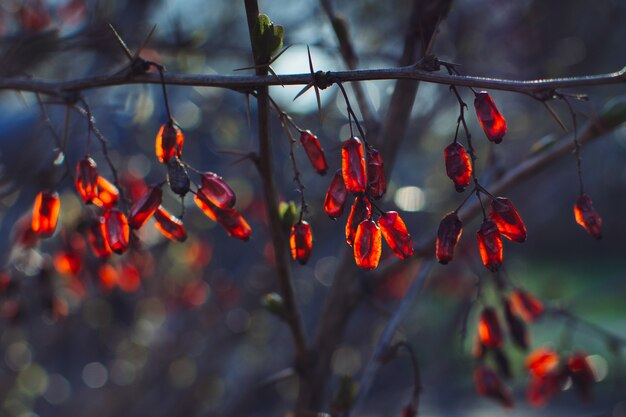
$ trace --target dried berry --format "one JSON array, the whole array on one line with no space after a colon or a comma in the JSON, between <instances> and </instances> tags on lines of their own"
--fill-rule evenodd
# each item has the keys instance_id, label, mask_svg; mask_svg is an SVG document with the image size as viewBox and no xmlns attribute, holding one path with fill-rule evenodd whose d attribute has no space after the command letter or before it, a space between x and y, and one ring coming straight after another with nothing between
<instances>
[{"instance_id":1,"label":"dried berry","mask_svg":"<svg viewBox=\"0 0 626 417\"><path fill-rule=\"evenodd\" d=\"M308 260L310 256L313 242L311 229L309 223L301 219L292 226L290 234L290 244L292 259L304 265Z\"/></svg>"},{"instance_id":2,"label":"dried berry","mask_svg":"<svg viewBox=\"0 0 626 417\"><path fill-rule=\"evenodd\" d=\"M447 176L452 180L458 192L462 192L470 183L472 168L470 158L465 149L460 143L454 142L446 147L444 150L444 158Z\"/></svg>"},{"instance_id":3,"label":"dried berry","mask_svg":"<svg viewBox=\"0 0 626 417\"><path fill-rule=\"evenodd\" d=\"M167 175L167 179L171 190L175 193L181 196L185 196L189 192L190 186L190 180L186 169L182 163L178 158L174 158L167 163L168 172Z\"/></svg>"},{"instance_id":4,"label":"dried berry","mask_svg":"<svg viewBox=\"0 0 626 417\"><path fill-rule=\"evenodd\" d=\"M327 172L328 166L325 157L324 152L319 142L317 137L307 130L302 132L300 136L300 141L313 167L318 174L323 175Z\"/></svg>"},{"instance_id":5,"label":"dried berry","mask_svg":"<svg viewBox=\"0 0 626 417\"><path fill-rule=\"evenodd\" d=\"M346 225L345 234L346 232L346 241L350 247L353 245L355 235L359 224L363 221L370 218L371 214L371 204L368 198L364 196L357 196L352 206Z\"/></svg>"},{"instance_id":6,"label":"dried berry","mask_svg":"<svg viewBox=\"0 0 626 417\"><path fill-rule=\"evenodd\" d=\"M485 267L494 272L498 270L502 263L503 253L503 249L501 237L495 222L486 219L477 233L478 244L481 258Z\"/></svg>"},{"instance_id":7,"label":"dried berry","mask_svg":"<svg viewBox=\"0 0 626 417\"><path fill-rule=\"evenodd\" d=\"M99 176L97 182L97 187L98 193L97 197L92 200L93 204L105 210L113 208L118 203L119 199L119 191L116 186L111 183L103 177Z\"/></svg>"},{"instance_id":8,"label":"dried berry","mask_svg":"<svg viewBox=\"0 0 626 417\"><path fill-rule=\"evenodd\" d=\"M202 186L199 190L212 204L219 208L225 209L234 207L236 200L236 195L229 185L223 180L223 178L212 172L206 172L202 174Z\"/></svg>"},{"instance_id":9,"label":"dried berry","mask_svg":"<svg viewBox=\"0 0 626 417\"><path fill-rule=\"evenodd\" d=\"M511 306L513 311L527 322L532 322L542 315L544 310L543 303L538 299L529 293L521 289L516 289L511 294Z\"/></svg>"},{"instance_id":10,"label":"dried berry","mask_svg":"<svg viewBox=\"0 0 626 417\"><path fill-rule=\"evenodd\" d=\"M155 212L160 205L162 200L162 190L158 185L147 190L143 196L133 204L130 210L129 226L133 229L140 229L145 223Z\"/></svg>"},{"instance_id":11,"label":"dried berry","mask_svg":"<svg viewBox=\"0 0 626 417\"><path fill-rule=\"evenodd\" d=\"M345 186L348 191L354 194L364 192L366 188L367 177L366 174L366 166L363 147L361 140L355 137L351 137L345 141L342 147L342 173Z\"/></svg>"},{"instance_id":12,"label":"dried berry","mask_svg":"<svg viewBox=\"0 0 626 417\"><path fill-rule=\"evenodd\" d=\"M592 199L586 194L581 194L577 200L574 207L574 211L576 222L586 230L589 234L597 239L602 239L602 217L594 210Z\"/></svg>"},{"instance_id":13,"label":"dried berry","mask_svg":"<svg viewBox=\"0 0 626 417\"><path fill-rule=\"evenodd\" d=\"M514 403L510 389L502 383L497 374L492 370L485 366L479 366L474 371L473 377L476 391L480 395L491 398L499 402L506 407L512 407Z\"/></svg>"},{"instance_id":14,"label":"dried berry","mask_svg":"<svg viewBox=\"0 0 626 417\"><path fill-rule=\"evenodd\" d=\"M342 176L341 170L337 170L330 184L325 196L324 205L324 210L327 215L333 219L340 217L343 213L348 194Z\"/></svg>"},{"instance_id":15,"label":"dried berry","mask_svg":"<svg viewBox=\"0 0 626 417\"><path fill-rule=\"evenodd\" d=\"M498 197L490 202L490 218L495 222L500 234L510 240L521 243L525 241L527 237L526 228L518 212L515 207L509 199L501 197Z\"/></svg>"},{"instance_id":16,"label":"dried berry","mask_svg":"<svg viewBox=\"0 0 626 417\"><path fill-rule=\"evenodd\" d=\"M488 140L497 144L501 142L506 133L506 122L505 120L497 108L493 100L486 91L476 93L474 104L478 120L488 139Z\"/></svg>"},{"instance_id":17,"label":"dried berry","mask_svg":"<svg viewBox=\"0 0 626 417\"><path fill-rule=\"evenodd\" d=\"M478 334L480 342L486 347L491 348L498 348L502 346L503 342L503 333L495 310L491 307L487 307L482 310L479 318L478 327Z\"/></svg>"},{"instance_id":18,"label":"dried berry","mask_svg":"<svg viewBox=\"0 0 626 417\"><path fill-rule=\"evenodd\" d=\"M367 189L370 197L376 200L380 199L386 192L386 180L383 161L379 151L371 147L367 147L367 176L368 180Z\"/></svg>"},{"instance_id":19,"label":"dried berry","mask_svg":"<svg viewBox=\"0 0 626 417\"><path fill-rule=\"evenodd\" d=\"M100 218L89 223L88 236L90 244L92 251L96 257L101 258L105 258L109 257L113 253L106 239L106 229L104 221L104 218Z\"/></svg>"},{"instance_id":20,"label":"dried berry","mask_svg":"<svg viewBox=\"0 0 626 417\"><path fill-rule=\"evenodd\" d=\"M367 270L375 269L378 265L382 250L382 239L381 232L377 224L371 220L364 220L359 225L357 229L354 241L354 256L357 266Z\"/></svg>"},{"instance_id":21,"label":"dried berry","mask_svg":"<svg viewBox=\"0 0 626 417\"><path fill-rule=\"evenodd\" d=\"M86 158L78 162L76 166L76 178L75 183L76 189L81 198L86 204L90 204L98 195L98 187L97 183L99 177L95 161L89 157Z\"/></svg>"},{"instance_id":22,"label":"dried berry","mask_svg":"<svg viewBox=\"0 0 626 417\"><path fill-rule=\"evenodd\" d=\"M161 163L167 163L175 156L181 156L184 139L182 131L171 121L162 125L156 137L156 155Z\"/></svg>"},{"instance_id":23,"label":"dried berry","mask_svg":"<svg viewBox=\"0 0 626 417\"><path fill-rule=\"evenodd\" d=\"M53 235L56 229L60 207L60 199L58 193L54 192L40 192L35 199L31 224L31 228L34 233L40 237L49 237Z\"/></svg>"},{"instance_id":24,"label":"dried berry","mask_svg":"<svg viewBox=\"0 0 626 417\"><path fill-rule=\"evenodd\" d=\"M111 250L117 254L122 254L127 250L129 243L130 231L126 215L117 209L112 209L105 212L103 216L105 225L107 243L108 243Z\"/></svg>"},{"instance_id":25,"label":"dried berry","mask_svg":"<svg viewBox=\"0 0 626 417\"><path fill-rule=\"evenodd\" d=\"M155 227L165 236L169 239L181 242L185 241L187 239L187 235L181 220L177 218L168 212L161 206L159 206L154 213Z\"/></svg>"},{"instance_id":26,"label":"dried berry","mask_svg":"<svg viewBox=\"0 0 626 417\"><path fill-rule=\"evenodd\" d=\"M390 247L399 258L405 259L413 255L414 251L411 235L409 234L405 224L397 212L393 211L389 211L381 215L378 222L383 236L385 240Z\"/></svg>"},{"instance_id":27,"label":"dried berry","mask_svg":"<svg viewBox=\"0 0 626 417\"><path fill-rule=\"evenodd\" d=\"M569 357L567 361L567 370L573 385L578 391L581 397L585 401L591 401L591 389L592 385L595 381L595 374L587 359L586 353L581 352L576 352Z\"/></svg>"},{"instance_id":28,"label":"dried berry","mask_svg":"<svg viewBox=\"0 0 626 417\"><path fill-rule=\"evenodd\" d=\"M454 250L459 240L462 233L462 224L456 212L451 212L444 217L440 223L438 230L436 242L436 257L441 264L446 264L453 259Z\"/></svg>"}]
</instances>

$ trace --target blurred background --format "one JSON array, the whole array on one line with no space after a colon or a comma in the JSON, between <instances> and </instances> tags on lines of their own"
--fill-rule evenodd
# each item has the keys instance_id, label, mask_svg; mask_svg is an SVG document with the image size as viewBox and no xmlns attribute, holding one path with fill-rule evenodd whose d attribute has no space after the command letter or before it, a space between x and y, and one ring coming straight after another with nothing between
<instances>
[{"instance_id":1,"label":"blurred background","mask_svg":"<svg viewBox=\"0 0 626 417\"><path fill-rule=\"evenodd\" d=\"M218 172L237 193L237 206L254 230L249 243L231 239L187 198L184 221L189 237L185 243L169 242L147 223L130 253L102 262L91 254L83 237L85 222L95 211L82 205L69 178L64 176L66 160L72 166L86 154L87 122L77 112L71 113L65 152L59 151L34 94L5 91L0 94L0 255L4 268L0 278L0 416L278 416L290 411L298 391L294 376L275 377L292 365L292 343L286 326L261 306L263 295L277 290L258 174L253 164L237 155L257 150L255 107L248 127L245 95L224 89L168 86L172 114L185 133L184 160L198 170ZM107 25L112 23L134 53L155 24L157 28L141 57L162 63L170 73L241 74L232 70L252 65L243 1L0 0L0 76L65 80L123 71L128 61ZM575 157L565 157L506 192L526 222L529 238L522 246L505 242L506 276L551 305L560 306L616 334L626 338L626 259L624 249L626 198L626 125L622 125L582 150L585 187L604 219L604 240L594 241L574 222L572 207L578 194ZM513 79L576 76L616 71L625 65L626 3L620 0L515 1L455 0L431 50L442 59L460 64L462 73ZM480 263L473 233L480 225L468 221L453 263L435 268L398 330L417 352L422 376L421 414L431 416L502 415L501 405L474 393L471 348L479 307L472 308L464 341L459 332L478 277L485 277L485 299L497 302L490 276ZM416 242L435 235L440 219L463 201L446 176L441 153L454 136L459 105L446 86L421 83L409 125L381 207L400 212ZM297 124L314 132L325 149L330 169L325 177L317 176L299 145L295 155L303 177L314 239L313 255L306 266L293 265L294 285L308 334L312 334L343 250L345 217L331 222L321 208L332 173L340 167L340 145L349 135L345 103L335 86L321 92L323 125L312 92L292 101L301 87L271 87L272 96ZM568 388L542 409L531 408L524 399L529 376L523 365L525 353L507 343L505 351L512 363L516 407L506 415L626 416L626 378L620 346L580 325L568 336L562 319L547 316L530 327L533 347L549 345L566 352L587 351L597 373L593 401L585 404ZM154 156L154 137L167 116L159 85L125 85L85 91L98 127L109 141L110 153L127 196L142 182L153 185L164 180L166 172ZM515 166L564 134L542 104L524 95L495 91L491 94L508 122L508 134L500 146L489 144L470 110L468 120L478 153L478 169L498 172ZM285 45L294 45L272 65L277 74L309 72L305 45L310 45L316 70L345 70L332 28L317 1L261 0L259 9L285 28ZM412 1L337 1L334 10L346 17L362 69L397 66ZM345 375L357 382L389 317L414 276L402 272L384 280L358 308L332 361L331 400ZM363 416L394 416L409 401L413 381L408 357L403 355L381 368L363 409ZM45 187L56 187L62 198L61 220L56 236L33 245L19 244L36 194ZM289 161L289 139L273 117L275 172L282 201L299 201ZM569 91L590 94L590 102L574 102L580 125L626 91L626 86L614 85ZM394 81L362 83L373 108L383 121ZM51 123L60 135L65 121L65 106L46 103ZM90 151L104 177L112 177L99 143L92 137ZM167 190L163 205L178 216L181 201ZM569 128L572 121L563 103L553 106ZM471 90L460 89L465 100L471 104ZM382 265L394 257L384 248Z\"/></svg>"}]
</instances>

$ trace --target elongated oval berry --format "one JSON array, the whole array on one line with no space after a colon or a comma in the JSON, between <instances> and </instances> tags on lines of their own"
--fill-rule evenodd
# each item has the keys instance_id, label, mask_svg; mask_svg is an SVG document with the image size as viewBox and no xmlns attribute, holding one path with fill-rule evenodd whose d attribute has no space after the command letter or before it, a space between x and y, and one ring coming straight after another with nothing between
<instances>
[{"instance_id":1,"label":"elongated oval berry","mask_svg":"<svg viewBox=\"0 0 626 417\"><path fill-rule=\"evenodd\" d=\"M31 228L34 233L40 237L49 237L53 235L57 225L60 206L60 199L58 193L54 192L40 192L36 197L34 204L31 224Z\"/></svg>"},{"instance_id":2,"label":"elongated oval berry","mask_svg":"<svg viewBox=\"0 0 626 417\"><path fill-rule=\"evenodd\" d=\"M528 369L531 376L537 378L545 375L556 369L560 361L560 357L554 350L548 347L541 347L536 349L527 356L525 364Z\"/></svg>"},{"instance_id":3,"label":"elongated oval berry","mask_svg":"<svg viewBox=\"0 0 626 417\"><path fill-rule=\"evenodd\" d=\"M341 170L337 170L330 184L325 196L324 205L324 211L333 220L341 216L343 213L347 198L348 193L344 183Z\"/></svg>"},{"instance_id":4,"label":"elongated oval berry","mask_svg":"<svg viewBox=\"0 0 626 417\"><path fill-rule=\"evenodd\" d=\"M475 99L474 104L478 120L489 141L493 142L497 144L501 142L506 133L506 121L499 111L490 95L485 90L475 94Z\"/></svg>"},{"instance_id":5,"label":"elongated oval berry","mask_svg":"<svg viewBox=\"0 0 626 417\"><path fill-rule=\"evenodd\" d=\"M127 249L129 244L130 230L127 219L125 214L116 209L112 209L105 212L103 216L105 225L107 243L113 252L117 254L123 254Z\"/></svg>"},{"instance_id":6,"label":"elongated oval berry","mask_svg":"<svg viewBox=\"0 0 626 417\"><path fill-rule=\"evenodd\" d=\"M478 327L478 334L480 342L485 346L491 348L500 348L503 344L503 333L496 311L491 307L487 307L482 310L479 318Z\"/></svg>"},{"instance_id":7,"label":"elongated oval berry","mask_svg":"<svg viewBox=\"0 0 626 417\"><path fill-rule=\"evenodd\" d=\"M503 246L501 237L495 222L486 219L477 233L477 237L479 249L482 261L486 268L493 272L497 271L501 267L503 256Z\"/></svg>"},{"instance_id":8,"label":"elongated oval berry","mask_svg":"<svg viewBox=\"0 0 626 417\"><path fill-rule=\"evenodd\" d=\"M92 200L93 204L105 210L111 209L118 203L119 199L119 191L116 186L111 183L103 177L99 176L97 181L97 185L98 193L97 197Z\"/></svg>"},{"instance_id":9,"label":"elongated oval berry","mask_svg":"<svg viewBox=\"0 0 626 417\"><path fill-rule=\"evenodd\" d=\"M241 214L235 209L218 209L217 216L217 222L224 227L230 237L233 237L245 241L249 240L251 233L251 228Z\"/></svg>"},{"instance_id":10,"label":"elongated oval berry","mask_svg":"<svg viewBox=\"0 0 626 417\"><path fill-rule=\"evenodd\" d=\"M345 141L342 147L342 173L345 186L348 191L354 194L364 192L366 188L367 177L366 174L366 166L363 147L361 140L355 137L351 137Z\"/></svg>"},{"instance_id":11,"label":"elongated oval berry","mask_svg":"<svg viewBox=\"0 0 626 417\"><path fill-rule=\"evenodd\" d=\"M367 162L367 172L368 182L367 187L369 196L376 200L380 199L386 192L386 180L383 161L379 151L371 147L368 147L367 152L368 157Z\"/></svg>"},{"instance_id":12,"label":"elongated oval berry","mask_svg":"<svg viewBox=\"0 0 626 417\"><path fill-rule=\"evenodd\" d=\"M486 397L491 398L499 402L506 407L512 407L514 403L512 394L509 388L503 384L497 374L489 368L485 366L479 366L474 371L473 377L476 391L479 394Z\"/></svg>"},{"instance_id":13,"label":"elongated oval berry","mask_svg":"<svg viewBox=\"0 0 626 417\"><path fill-rule=\"evenodd\" d=\"M311 254L313 241L312 240L312 234L310 226L306 221L302 220L297 222L292 226L290 236L290 246L292 259L304 265L308 260Z\"/></svg>"},{"instance_id":14,"label":"elongated oval berry","mask_svg":"<svg viewBox=\"0 0 626 417\"><path fill-rule=\"evenodd\" d=\"M371 217L371 204L368 198L364 196L357 196L354 201L346 225L345 233L346 235L346 242L352 247L358 226L361 222Z\"/></svg>"},{"instance_id":15,"label":"elongated oval berry","mask_svg":"<svg viewBox=\"0 0 626 417\"><path fill-rule=\"evenodd\" d=\"M491 201L489 217L495 222L501 235L512 241L523 243L527 237L526 227L513 203L509 199L502 197L497 197L496 199Z\"/></svg>"},{"instance_id":16,"label":"elongated oval berry","mask_svg":"<svg viewBox=\"0 0 626 417\"><path fill-rule=\"evenodd\" d=\"M375 269L378 265L382 250L382 238L380 229L374 221L370 220L364 220L359 225L356 232L354 240L354 256L357 266L366 270L370 270Z\"/></svg>"},{"instance_id":17,"label":"elongated oval berry","mask_svg":"<svg viewBox=\"0 0 626 417\"><path fill-rule=\"evenodd\" d=\"M533 377L530 379L527 391L527 400L533 407L542 407L547 403L549 399L558 394L563 388L567 381L567 373L562 369L556 369L551 372L545 374L538 377Z\"/></svg>"},{"instance_id":18,"label":"elongated oval berry","mask_svg":"<svg viewBox=\"0 0 626 417\"><path fill-rule=\"evenodd\" d=\"M462 233L462 223L456 212L450 212L444 217L440 223L438 230L436 242L436 257L440 263L445 265L453 259L454 250L459 240Z\"/></svg>"},{"instance_id":19,"label":"elongated oval berry","mask_svg":"<svg viewBox=\"0 0 626 417\"><path fill-rule=\"evenodd\" d=\"M602 239L602 217L594 210L592 199L586 194L581 194L574 205L574 211L576 222L586 230L589 234L597 239Z\"/></svg>"},{"instance_id":20,"label":"elongated oval berry","mask_svg":"<svg viewBox=\"0 0 626 417\"><path fill-rule=\"evenodd\" d=\"M181 130L170 121L162 125L157 135L155 144L157 157L161 163L167 163L172 157L181 155L184 141L184 136Z\"/></svg>"},{"instance_id":21,"label":"elongated oval berry","mask_svg":"<svg viewBox=\"0 0 626 417\"><path fill-rule=\"evenodd\" d=\"M517 346L524 350L528 349L529 345L530 345L529 340L530 336L524 323L520 318L513 313L512 304L510 300L505 298L504 303L505 320L510 334L513 341Z\"/></svg>"},{"instance_id":22,"label":"elongated oval berry","mask_svg":"<svg viewBox=\"0 0 626 417\"><path fill-rule=\"evenodd\" d=\"M534 321L543 314L544 308L543 303L538 299L529 293L521 289L517 289L512 292L510 297L512 310L523 319L529 323Z\"/></svg>"},{"instance_id":23,"label":"elongated oval berry","mask_svg":"<svg viewBox=\"0 0 626 417\"><path fill-rule=\"evenodd\" d=\"M327 172L328 166L325 157L324 152L319 142L317 137L308 130L301 132L300 141L313 167L318 174L323 175Z\"/></svg>"},{"instance_id":24,"label":"elongated oval berry","mask_svg":"<svg viewBox=\"0 0 626 417\"><path fill-rule=\"evenodd\" d=\"M98 196L98 188L97 184L99 175L95 161L91 157L87 157L76 164L76 178L75 183L76 189L81 198L86 204L90 204Z\"/></svg>"},{"instance_id":25,"label":"elongated oval berry","mask_svg":"<svg viewBox=\"0 0 626 417\"><path fill-rule=\"evenodd\" d=\"M393 211L389 211L381 215L378 221L378 223L381 229L382 235L387 243L397 256L402 259L405 259L412 256L414 252L413 244L411 236L408 231L404 222L397 212Z\"/></svg>"},{"instance_id":26,"label":"elongated oval berry","mask_svg":"<svg viewBox=\"0 0 626 417\"><path fill-rule=\"evenodd\" d=\"M104 218L100 218L89 223L88 236L91 248L94 255L99 258L105 258L109 257L113 253L107 241L106 236L106 227L104 222Z\"/></svg>"},{"instance_id":27,"label":"elongated oval berry","mask_svg":"<svg viewBox=\"0 0 626 417\"><path fill-rule=\"evenodd\" d=\"M170 160L167 164L167 180L171 190L175 193L181 196L185 196L189 192L190 188L190 180L186 169L184 165L177 158Z\"/></svg>"},{"instance_id":28,"label":"elongated oval berry","mask_svg":"<svg viewBox=\"0 0 626 417\"><path fill-rule=\"evenodd\" d=\"M154 213L155 227L165 236L169 239L183 242L187 239L187 235L183 225L182 221L168 212L161 206L159 206Z\"/></svg>"},{"instance_id":29,"label":"elongated oval berry","mask_svg":"<svg viewBox=\"0 0 626 417\"><path fill-rule=\"evenodd\" d=\"M223 180L223 178L212 172L206 172L202 174L202 187L199 189L209 201L217 207L225 209L228 208L232 208L236 202L236 195L229 185Z\"/></svg>"},{"instance_id":30,"label":"elongated oval berry","mask_svg":"<svg viewBox=\"0 0 626 417\"><path fill-rule=\"evenodd\" d=\"M160 205L162 200L162 189L158 186L154 186L147 190L143 196L133 204L130 210L129 225L132 229L140 229L145 223L155 212Z\"/></svg>"},{"instance_id":31,"label":"elongated oval berry","mask_svg":"<svg viewBox=\"0 0 626 417\"><path fill-rule=\"evenodd\" d=\"M444 158L447 176L453 181L455 188L458 192L462 192L470 184L472 169L470 158L465 149L460 143L454 142L446 147L444 150Z\"/></svg>"}]
</instances>

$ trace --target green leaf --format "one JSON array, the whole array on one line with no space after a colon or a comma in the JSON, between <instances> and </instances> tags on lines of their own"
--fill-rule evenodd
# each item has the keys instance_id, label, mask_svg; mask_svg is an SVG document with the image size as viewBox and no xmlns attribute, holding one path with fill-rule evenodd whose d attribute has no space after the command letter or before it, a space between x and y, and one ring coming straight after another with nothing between
<instances>
[{"instance_id":1,"label":"green leaf","mask_svg":"<svg viewBox=\"0 0 626 417\"><path fill-rule=\"evenodd\" d=\"M289 201L288 203L284 202L280 202L279 207L279 215L283 230L288 234L292 226L296 221L298 217L296 205L295 205L294 201Z\"/></svg>"},{"instance_id":2,"label":"green leaf","mask_svg":"<svg viewBox=\"0 0 626 417\"><path fill-rule=\"evenodd\" d=\"M257 19L252 37L253 43L253 51L256 63L260 64L269 63L272 57L279 52L283 45L284 29L282 26L273 24L268 16L264 14L260 14Z\"/></svg>"}]
</instances>

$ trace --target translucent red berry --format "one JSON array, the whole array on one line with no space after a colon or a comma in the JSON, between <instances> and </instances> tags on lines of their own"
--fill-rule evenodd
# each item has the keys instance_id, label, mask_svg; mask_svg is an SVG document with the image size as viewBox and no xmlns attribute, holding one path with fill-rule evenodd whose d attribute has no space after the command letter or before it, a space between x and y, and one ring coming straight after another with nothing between
<instances>
[{"instance_id":1,"label":"translucent red berry","mask_svg":"<svg viewBox=\"0 0 626 417\"><path fill-rule=\"evenodd\" d=\"M224 227L230 237L233 237L245 241L249 240L251 233L251 228L241 214L235 209L220 209L218 213L217 222Z\"/></svg>"},{"instance_id":2,"label":"translucent red berry","mask_svg":"<svg viewBox=\"0 0 626 417\"><path fill-rule=\"evenodd\" d=\"M212 172L206 172L202 174L202 186L199 190L212 204L219 208L231 208L235 205L236 199L236 195L229 185L223 180L223 178Z\"/></svg>"},{"instance_id":3,"label":"translucent red berry","mask_svg":"<svg viewBox=\"0 0 626 417\"><path fill-rule=\"evenodd\" d=\"M512 292L510 297L512 310L527 322L532 322L542 315L544 310L543 303L538 299L529 293L521 289L517 289Z\"/></svg>"},{"instance_id":4,"label":"translucent red berry","mask_svg":"<svg viewBox=\"0 0 626 417\"><path fill-rule=\"evenodd\" d=\"M602 217L594 210L592 199L586 194L582 194L578 198L574 207L574 211L576 222L586 230L589 234L597 239L602 239Z\"/></svg>"},{"instance_id":5,"label":"translucent red berry","mask_svg":"<svg viewBox=\"0 0 626 417\"><path fill-rule=\"evenodd\" d=\"M454 142L446 147L444 150L444 158L447 176L452 180L458 192L462 192L470 183L472 168L470 158L465 149L460 143Z\"/></svg>"},{"instance_id":6,"label":"translucent red berry","mask_svg":"<svg viewBox=\"0 0 626 417\"><path fill-rule=\"evenodd\" d=\"M532 377L540 377L547 374L556 369L560 361L559 355L552 349L548 347L541 347L536 349L527 356L525 363Z\"/></svg>"},{"instance_id":7,"label":"translucent red berry","mask_svg":"<svg viewBox=\"0 0 626 417\"><path fill-rule=\"evenodd\" d=\"M337 170L330 184L325 196L324 205L324 210L327 215L333 219L340 217L343 213L347 198L348 193L344 183L341 170Z\"/></svg>"},{"instance_id":8,"label":"translucent red berry","mask_svg":"<svg viewBox=\"0 0 626 417\"><path fill-rule=\"evenodd\" d=\"M161 206L159 206L154 213L155 227L165 236L169 239L181 242L185 241L187 239L187 235L183 225L182 221L168 212Z\"/></svg>"},{"instance_id":9,"label":"translucent red berry","mask_svg":"<svg viewBox=\"0 0 626 417\"><path fill-rule=\"evenodd\" d=\"M61 250L54 255L53 262L54 266L58 273L62 275L76 276L82 267L82 262L80 257L76 251L69 249L64 249L66 250Z\"/></svg>"},{"instance_id":10,"label":"translucent red berry","mask_svg":"<svg viewBox=\"0 0 626 417\"><path fill-rule=\"evenodd\" d=\"M364 192L366 188L367 177L366 174L366 166L363 147L361 140L355 137L351 137L345 141L342 147L342 173L345 186L348 191L354 194Z\"/></svg>"},{"instance_id":11,"label":"translucent red berry","mask_svg":"<svg viewBox=\"0 0 626 417\"><path fill-rule=\"evenodd\" d=\"M166 163L175 156L181 156L184 140L184 136L181 130L170 121L162 125L156 137L156 155L160 162Z\"/></svg>"},{"instance_id":12,"label":"translucent red berry","mask_svg":"<svg viewBox=\"0 0 626 417\"><path fill-rule=\"evenodd\" d=\"M382 238L380 229L374 221L370 220L364 220L359 225L357 229L354 241L354 256L357 266L366 270L370 270L375 269L378 265L382 250Z\"/></svg>"},{"instance_id":13,"label":"translucent red berry","mask_svg":"<svg viewBox=\"0 0 626 417\"><path fill-rule=\"evenodd\" d=\"M127 250L129 243L129 237L130 230L127 219L125 214L116 209L112 209L105 212L103 216L105 225L106 237L107 242L112 251L117 254L122 254Z\"/></svg>"},{"instance_id":14,"label":"translucent red berry","mask_svg":"<svg viewBox=\"0 0 626 417\"><path fill-rule=\"evenodd\" d=\"M324 152L319 142L317 137L308 130L301 132L300 141L313 167L319 175L323 175L327 172L328 166L325 157Z\"/></svg>"},{"instance_id":15,"label":"translucent red berry","mask_svg":"<svg viewBox=\"0 0 626 417\"><path fill-rule=\"evenodd\" d=\"M78 162L76 166L76 178L75 183L76 189L81 198L86 204L90 204L98 195L98 189L97 184L99 175L98 174L96 163L92 158L86 156L86 158Z\"/></svg>"},{"instance_id":16,"label":"translucent red berry","mask_svg":"<svg viewBox=\"0 0 626 417\"><path fill-rule=\"evenodd\" d=\"M453 259L454 250L459 240L462 233L462 223L456 212L451 212L444 217L440 223L438 230L436 242L436 257L441 264L446 264Z\"/></svg>"},{"instance_id":17,"label":"translucent red berry","mask_svg":"<svg viewBox=\"0 0 626 417\"><path fill-rule=\"evenodd\" d=\"M48 237L54 234L57 224L60 207L60 199L58 193L54 192L40 192L36 197L34 204L31 224L31 228L34 233L40 237Z\"/></svg>"},{"instance_id":18,"label":"translucent red berry","mask_svg":"<svg viewBox=\"0 0 626 417\"><path fill-rule=\"evenodd\" d=\"M555 370L537 377L531 377L527 391L527 399L530 404L535 407L540 407L545 405L549 399L558 394L563 388L567 381L567 373L560 369L555 369Z\"/></svg>"},{"instance_id":19,"label":"translucent red berry","mask_svg":"<svg viewBox=\"0 0 626 417\"><path fill-rule=\"evenodd\" d=\"M371 217L371 204L368 198L364 196L357 196L354 201L347 221L345 230L346 236L346 241L350 247L353 245L355 235L358 227L361 222Z\"/></svg>"},{"instance_id":20,"label":"translucent red berry","mask_svg":"<svg viewBox=\"0 0 626 417\"><path fill-rule=\"evenodd\" d=\"M478 394L496 400L506 407L512 407L514 403L512 394L509 388L505 385L502 382L496 373L486 366L480 366L475 368L473 376L475 387Z\"/></svg>"},{"instance_id":21,"label":"translucent red berry","mask_svg":"<svg viewBox=\"0 0 626 417\"><path fill-rule=\"evenodd\" d=\"M292 226L290 236L290 244L292 259L299 262L301 264L306 264L310 256L313 242L311 229L309 224L306 221L302 220L297 222Z\"/></svg>"},{"instance_id":22,"label":"translucent red berry","mask_svg":"<svg viewBox=\"0 0 626 417\"><path fill-rule=\"evenodd\" d=\"M370 197L377 200L381 198L386 192L386 180L383 161L379 151L371 147L367 147L367 176L368 180L367 189Z\"/></svg>"},{"instance_id":23,"label":"translucent red berry","mask_svg":"<svg viewBox=\"0 0 626 417\"><path fill-rule=\"evenodd\" d=\"M502 264L503 254L503 246L501 237L495 222L486 219L477 233L477 237L479 249L482 261L486 268L494 272L498 270Z\"/></svg>"},{"instance_id":24,"label":"translucent red berry","mask_svg":"<svg viewBox=\"0 0 626 417\"><path fill-rule=\"evenodd\" d=\"M498 197L496 199L491 201L489 214L491 219L495 222L500 234L510 240L521 243L525 241L527 237L526 227L513 203L508 198Z\"/></svg>"},{"instance_id":25,"label":"translucent red berry","mask_svg":"<svg viewBox=\"0 0 626 417\"><path fill-rule=\"evenodd\" d=\"M485 307L480 315L478 325L478 334L480 342L485 346L491 348L498 348L502 346L503 342L503 332L496 311L491 307Z\"/></svg>"},{"instance_id":26,"label":"translucent red berry","mask_svg":"<svg viewBox=\"0 0 626 417\"><path fill-rule=\"evenodd\" d=\"M104 221L104 218L100 218L89 223L88 236L91 249L95 256L99 258L106 258L112 254L112 251L106 239L106 229Z\"/></svg>"},{"instance_id":27,"label":"translucent red berry","mask_svg":"<svg viewBox=\"0 0 626 417\"><path fill-rule=\"evenodd\" d=\"M147 190L143 196L133 204L130 210L129 225L132 229L140 229L145 223L155 212L160 205L162 200L162 189L158 186L154 186Z\"/></svg>"},{"instance_id":28,"label":"translucent red berry","mask_svg":"<svg viewBox=\"0 0 626 417\"><path fill-rule=\"evenodd\" d=\"M507 129L505 120L497 108L492 98L486 91L476 93L474 104L478 120L489 141L496 143L500 143L505 135Z\"/></svg>"},{"instance_id":29,"label":"translucent red berry","mask_svg":"<svg viewBox=\"0 0 626 417\"><path fill-rule=\"evenodd\" d=\"M93 204L105 210L113 208L118 203L119 199L119 191L116 186L111 183L103 177L99 176L97 181L97 185L98 193L97 197L92 200Z\"/></svg>"},{"instance_id":30,"label":"translucent red berry","mask_svg":"<svg viewBox=\"0 0 626 417\"><path fill-rule=\"evenodd\" d=\"M413 255L414 251L412 238L408 231L404 222L397 212L393 211L389 211L381 215L378 221L378 223L381 229L382 235L387 243L397 256L402 259L405 259Z\"/></svg>"}]
</instances>

